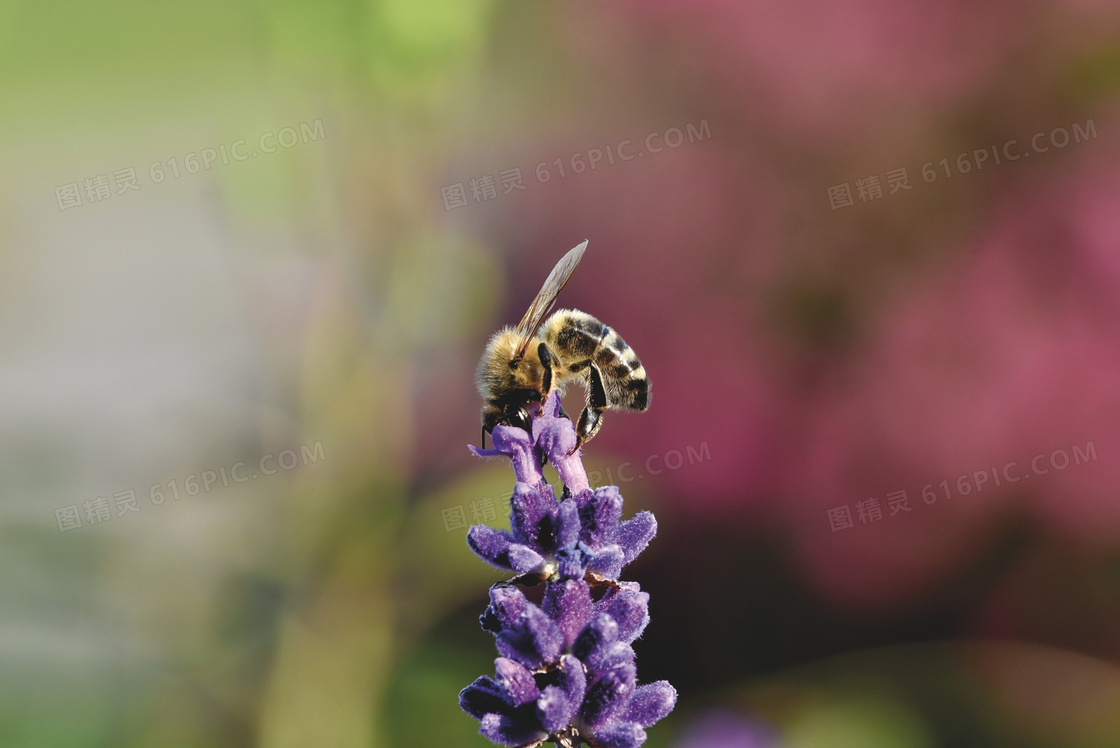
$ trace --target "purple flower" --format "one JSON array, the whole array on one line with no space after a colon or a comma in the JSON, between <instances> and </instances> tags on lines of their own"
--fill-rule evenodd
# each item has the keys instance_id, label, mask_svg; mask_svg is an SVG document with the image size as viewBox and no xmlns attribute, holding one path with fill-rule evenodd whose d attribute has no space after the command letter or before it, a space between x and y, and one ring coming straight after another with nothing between
<instances>
[{"instance_id":1,"label":"purple flower","mask_svg":"<svg viewBox=\"0 0 1120 748\"><path fill-rule=\"evenodd\" d=\"M695 718L683 732L676 743L676 748L777 748L779 743L775 730L767 724L757 720L750 720L732 712L721 710L713 710Z\"/></svg>"},{"instance_id":2,"label":"purple flower","mask_svg":"<svg viewBox=\"0 0 1120 748\"><path fill-rule=\"evenodd\" d=\"M589 570L608 579L617 579L623 567L635 559L656 534L656 521L650 512L641 512L629 520L621 521L623 500L616 486L591 489L578 452L568 455L576 440L575 428L567 418L559 415L560 401L555 393L548 398L532 425L533 435L513 426L496 426L493 432L494 449L469 448L475 455L488 458L503 456L510 458L517 480L511 500L510 532L483 525L471 526L467 536L469 546L482 560L517 574L537 574L547 577L557 572L565 579L579 579ZM553 464L565 485L562 500L558 500L552 487L544 480L541 464L542 457Z\"/></svg>"},{"instance_id":3,"label":"purple flower","mask_svg":"<svg viewBox=\"0 0 1120 748\"><path fill-rule=\"evenodd\" d=\"M511 460L517 481L511 501L510 532L476 524L468 533L468 544L481 559L519 575L491 587L489 606L480 618L483 629L493 634L498 652L494 677L482 676L460 693L460 707L480 722L480 732L497 745L535 746L550 740L567 747L582 743L603 748L636 748L646 741L645 729L669 713L676 703L676 690L665 681L638 685L632 644L649 623L648 596L637 583L616 581L623 567L636 558L656 534L656 522L648 511L622 522L622 498L615 486L591 490L578 451L570 454L577 441L572 423L560 414L558 397L553 393L532 421L532 433L505 425L494 428L494 449L472 451L480 457L506 456ZM564 485L560 499L540 471L545 459L553 463ZM518 585L542 582L546 585L539 605L529 600Z\"/></svg>"},{"instance_id":4,"label":"purple flower","mask_svg":"<svg viewBox=\"0 0 1120 748\"><path fill-rule=\"evenodd\" d=\"M548 668L531 671L518 662L500 657L495 660L496 678L483 676L459 693L460 708L480 721L480 732L493 742L503 745L523 745L537 743L565 729L577 714L577 709L583 700L586 687L586 677L581 663L572 655L564 655Z\"/></svg>"}]
</instances>

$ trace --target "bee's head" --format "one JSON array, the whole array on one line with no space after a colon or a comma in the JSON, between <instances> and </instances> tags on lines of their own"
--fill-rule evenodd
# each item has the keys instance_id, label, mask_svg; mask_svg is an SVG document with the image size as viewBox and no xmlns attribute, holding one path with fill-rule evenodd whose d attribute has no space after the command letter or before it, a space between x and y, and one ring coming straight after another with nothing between
<instances>
[{"instance_id":1,"label":"bee's head","mask_svg":"<svg viewBox=\"0 0 1120 748\"><path fill-rule=\"evenodd\" d=\"M482 411L482 444L485 448L485 435L492 433L495 427L502 424L517 427L531 433L531 419L540 407L532 399L533 393L522 392L520 398L516 394L501 405L492 402L484 404Z\"/></svg>"},{"instance_id":2,"label":"bee's head","mask_svg":"<svg viewBox=\"0 0 1120 748\"><path fill-rule=\"evenodd\" d=\"M478 389L486 404L484 408L484 427L489 432L497 423L528 422L526 414L533 405L541 401L545 372L537 347L539 343L531 343L519 352L519 337L513 328L506 328L492 337L480 361L477 377Z\"/></svg>"},{"instance_id":3,"label":"bee's head","mask_svg":"<svg viewBox=\"0 0 1120 748\"><path fill-rule=\"evenodd\" d=\"M508 383L511 388L541 390L544 376L544 369L535 345L530 344L520 356L515 355L510 358L507 365L508 369Z\"/></svg>"}]
</instances>

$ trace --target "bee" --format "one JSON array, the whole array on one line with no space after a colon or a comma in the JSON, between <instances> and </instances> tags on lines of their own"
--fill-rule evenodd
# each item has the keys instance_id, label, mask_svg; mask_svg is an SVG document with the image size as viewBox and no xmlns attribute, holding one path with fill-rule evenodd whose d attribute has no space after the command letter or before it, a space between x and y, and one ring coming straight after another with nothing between
<instances>
[{"instance_id":1,"label":"bee","mask_svg":"<svg viewBox=\"0 0 1120 748\"><path fill-rule=\"evenodd\" d=\"M498 425L511 425L530 430L530 418L533 406L542 403L555 386L562 394L564 383L579 381L586 390L586 403L576 426L577 441L573 452L594 437L601 427L604 409L648 410L650 402L650 383L638 356L615 331L591 315L575 309L562 309L549 316L559 294L583 256L588 242L584 241L566 254L554 267L518 325L505 327L491 337L480 360L476 378L478 390L484 401L481 413L483 446L487 435Z\"/></svg>"}]
</instances>

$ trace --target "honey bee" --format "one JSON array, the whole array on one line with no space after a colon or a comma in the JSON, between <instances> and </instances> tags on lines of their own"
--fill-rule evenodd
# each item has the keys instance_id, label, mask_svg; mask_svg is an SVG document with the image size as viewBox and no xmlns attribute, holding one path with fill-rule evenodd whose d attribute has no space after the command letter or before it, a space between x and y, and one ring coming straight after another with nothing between
<instances>
[{"instance_id":1,"label":"honey bee","mask_svg":"<svg viewBox=\"0 0 1120 748\"><path fill-rule=\"evenodd\" d=\"M587 245L586 240L566 254L553 269L518 325L504 328L491 337L479 363L476 380L478 389L484 401L481 413L483 446L486 434L499 424L516 426L529 431L532 406L543 402L554 387L563 392L563 384L575 380L586 388L586 405L576 425L577 441L572 453L595 436L602 424L604 409L648 410L650 400L650 383L638 356L615 331L587 313L572 309L562 309L549 316L559 294L582 257Z\"/></svg>"}]
</instances>

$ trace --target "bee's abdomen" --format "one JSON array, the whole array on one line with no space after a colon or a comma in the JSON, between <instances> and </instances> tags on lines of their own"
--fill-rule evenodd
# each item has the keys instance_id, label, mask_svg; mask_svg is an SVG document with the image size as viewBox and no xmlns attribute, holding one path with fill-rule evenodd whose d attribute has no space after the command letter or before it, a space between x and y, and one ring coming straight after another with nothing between
<instances>
[{"instance_id":1,"label":"bee's abdomen","mask_svg":"<svg viewBox=\"0 0 1120 748\"><path fill-rule=\"evenodd\" d=\"M562 310L555 313L548 319L543 327L543 336L547 345L568 365L575 364L583 364L578 368L583 368L596 354L602 340L613 331L591 315L573 310Z\"/></svg>"},{"instance_id":2,"label":"bee's abdomen","mask_svg":"<svg viewBox=\"0 0 1120 748\"><path fill-rule=\"evenodd\" d=\"M543 336L546 343L561 360L565 375L579 374L583 379L587 365L594 363L602 376L607 395L608 407L645 411L649 404L649 382L639 357L620 335L591 315L575 310L561 310L552 315L543 327Z\"/></svg>"}]
</instances>

